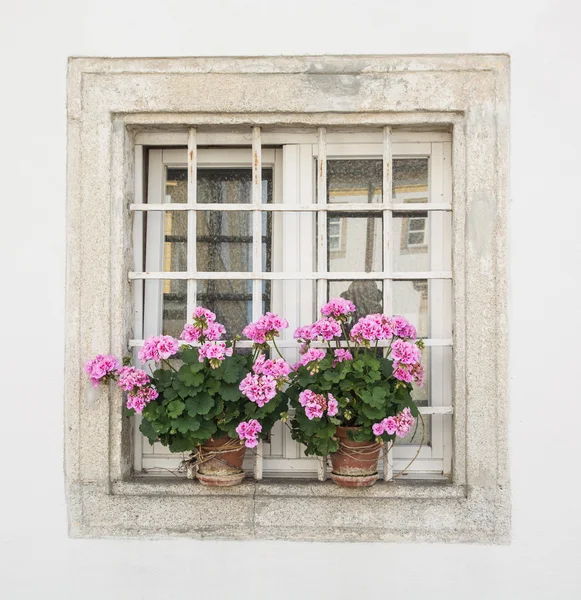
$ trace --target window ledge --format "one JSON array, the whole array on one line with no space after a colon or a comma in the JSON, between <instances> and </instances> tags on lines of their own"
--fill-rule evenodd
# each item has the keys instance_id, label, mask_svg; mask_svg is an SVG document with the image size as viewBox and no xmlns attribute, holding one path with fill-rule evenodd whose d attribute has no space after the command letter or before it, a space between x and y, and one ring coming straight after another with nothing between
<instances>
[{"instance_id":1,"label":"window ledge","mask_svg":"<svg viewBox=\"0 0 581 600\"><path fill-rule=\"evenodd\" d=\"M424 481L414 480L408 481L378 482L372 487L361 489L339 487L331 481L321 482L306 480L272 479L259 481L248 479L236 486L223 488L208 487L184 478L140 477L139 476L127 481L114 483L111 492L116 495L129 496L203 496L220 497L224 496L301 498L305 497L322 498L363 498L458 499L466 497L465 486L451 484L444 480L438 481Z\"/></svg>"},{"instance_id":2,"label":"window ledge","mask_svg":"<svg viewBox=\"0 0 581 600\"><path fill-rule=\"evenodd\" d=\"M84 537L164 538L178 536L202 539L270 539L320 541L384 541L505 543L509 541L510 521L510 502L508 489L456 485L445 483L418 481L379 483L369 489L359 490L340 488L331 482L289 481L274 480L258 482L249 480L233 488L209 488L185 479L176 479L138 477L127 481L112 483L110 490L101 483L78 483L68 490L77 516L70 524L70 535L77 538Z\"/></svg>"}]
</instances>

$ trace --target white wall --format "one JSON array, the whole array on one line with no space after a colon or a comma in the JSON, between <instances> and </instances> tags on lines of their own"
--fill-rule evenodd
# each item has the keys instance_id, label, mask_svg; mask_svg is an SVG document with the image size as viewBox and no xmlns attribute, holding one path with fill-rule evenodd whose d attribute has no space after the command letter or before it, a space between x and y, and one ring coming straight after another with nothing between
<instances>
[{"instance_id":1,"label":"white wall","mask_svg":"<svg viewBox=\"0 0 581 600\"><path fill-rule=\"evenodd\" d=\"M167 1L82 0L41 2L0 0L1 102L0 151L2 354L0 513L0 597L5 598L154 598L209 596L224 585L239 598L343 598L376 595L415 598L545 598L562 600L581 597L579 490L579 370L574 335L581 331L581 255L579 177L581 132L579 110L580 6L577 0L333 0L279 2L275 0ZM513 543L506 547L310 543L68 540L66 531L62 460L65 209L65 76L67 55L192 55L334 53L435 53L440 52L508 52L512 55L511 362L511 413L510 432L513 499Z\"/></svg>"}]
</instances>

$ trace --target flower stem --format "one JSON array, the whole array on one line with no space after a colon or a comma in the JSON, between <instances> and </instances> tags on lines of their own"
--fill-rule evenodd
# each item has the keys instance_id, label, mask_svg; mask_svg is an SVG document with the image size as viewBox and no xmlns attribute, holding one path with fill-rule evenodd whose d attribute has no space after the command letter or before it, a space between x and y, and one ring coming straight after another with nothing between
<instances>
[{"instance_id":1,"label":"flower stem","mask_svg":"<svg viewBox=\"0 0 581 600\"><path fill-rule=\"evenodd\" d=\"M280 358L284 360L284 358L279 349L274 338L274 336L272 340L275 349L280 357Z\"/></svg>"},{"instance_id":2,"label":"flower stem","mask_svg":"<svg viewBox=\"0 0 581 600\"><path fill-rule=\"evenodd\" d=\"M167 359L162 359L162 362L168 366L171 369L175 372L177 373L178 371L171 365Z\"/></svg>"}]
</instances>

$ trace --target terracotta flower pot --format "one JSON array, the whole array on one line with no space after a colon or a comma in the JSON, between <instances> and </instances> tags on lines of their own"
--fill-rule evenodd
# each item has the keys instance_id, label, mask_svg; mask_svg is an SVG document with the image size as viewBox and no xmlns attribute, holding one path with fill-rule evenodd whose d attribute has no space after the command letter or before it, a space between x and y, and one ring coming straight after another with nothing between
<instances>
[{"instance_id":1,"label":"terracotta flower pot","mask_svg":"<svg viewBox=\"0 0 581 600\"><path fill-rule=\"evenodd\" d=\"M367 487L373 485L377 479L378 462L381 445L375 442L356 442L347 437L347 431L357 431L358 427L337 427L337 435L339 442L339 450L331 455L332 470L331 477L336 484L346 487Z\"/></svg>"},{"instance_id":2,"label":"terracotta flower pot","mask_svg":"<svg viewBox=\"0 0 581 600\"><path fill-rule=\"evenodd\" d=\"M200 451L200 459L198 463L197 479L203 484L209 486L231 486L239 484L244 478L245 474L242 466L246 449L245 446L240 444L238 440L234 440L225 435L221 437L210 439L201 446Z\"/></svg>"}]
</instances>

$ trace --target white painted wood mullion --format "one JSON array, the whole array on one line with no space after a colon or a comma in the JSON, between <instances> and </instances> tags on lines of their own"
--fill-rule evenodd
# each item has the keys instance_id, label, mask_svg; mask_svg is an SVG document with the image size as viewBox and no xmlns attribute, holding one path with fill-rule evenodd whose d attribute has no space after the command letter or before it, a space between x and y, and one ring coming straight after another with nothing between
<instances>
[{"instance_id":1,"label":"white painted wood mullion","mask_svg":"<svg viewBox=\"0 0 581 600\"><path fill-rule=\"evenodd\" d=\"M392 278L392 214L390 210L383 210L383 269L384 273L383 286L383 313L390 315L393 309L392 292L393 294ZM387 126L383 128L383 159L382 202L385 204L390 204L392 199L392 132L391 127ZM384 481L390 481L393 477L393 443L384 444L383 455L383 477Z\"/></svg>"},{"instance_id":2,"label":"white painted wood mullion","mask_svg":"<svg viewBox=\"0 0 581 600\"><path fill-rule=\"evenodd\" d=\"M136 212L133 217L133 263L135 269L144 269L143 243L144 239L144 213ZM144 281L134 280L133 285L133 306L134 316L133 333L136 338L143 338ZM136 204L142 203L144 199L143 188L143 154L144 150L142 145L135 145L134 152L135 169L134 180L134 199ZM136 474L142 472L143 436L139 429L142 419L141 415L135 414L133 421L133 469ZM138 359L138 349L133 347L132 354L134 364Z\"/></svg>"},{"instance_id":3,"label":"white painted wood mullion","mask_svg":"<svg viewBox=\"0 0 581 600\"><path fill-rule=\"evenodd\" d=\"M188 206L195 207L188 210L187 234L187 268L188 272L193 272L197 271L197 215L196 209L197 203L197 148L196 129L192 127L189 131L188 142L187 195L187 202ZM186 315L188 323L193 323L193 311L197 304L197 281L194 279L187 279L187 288Z\"/></svg>"},{"instance_id":4,"label":"white painted wood mullion","mask_svg":"<svg viewBox=\"0 0 581 600\"><path fill-rule=\"evenodd\" d=\"M321 126L318 130L317 159L317 203L322 205L327 204L327 164L326 141L326 129ZM327 273L327 212L324 210L318 213L317 226L317 270L320 277ZM316 304L317 310L327 301L327 282L326 278L319 278L317 281L317 300ZM318 466L318 479L324 482L327 478L327 456L319 457Z\"/></svg>"},{"instance_id":5,"label":"white painted wood mullion","mask_svg":"<svg viewBox=\"0 0 581 600\"><path fill-rule=\"evenodd\" d=\"M253 214L252 271L253 278L252 289L252 310L253 320L258 319L262 312L262 279L255 277L262 272L262 162L261 131L260 127L252 127L252 203L255 210ZM263 444L261 440L256 448L253 471L255 480L261 480L263 476Z\"/></svg>"}]
</instances>

